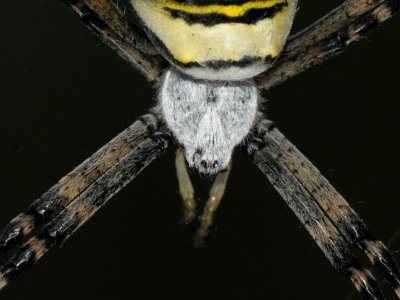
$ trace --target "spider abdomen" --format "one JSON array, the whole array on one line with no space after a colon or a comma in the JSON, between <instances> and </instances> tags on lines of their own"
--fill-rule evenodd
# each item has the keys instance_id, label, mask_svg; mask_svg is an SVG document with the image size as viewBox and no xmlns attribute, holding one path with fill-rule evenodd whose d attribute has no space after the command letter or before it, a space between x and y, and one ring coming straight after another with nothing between
<instances>
[{"instance_id":1,"label":"spider abdomen","mask_svg":"<svg viewBox=\"0 0 400 300\"><path fill-rule=\"evenodd\" d=\"M132 0L134 8L146 28L150 37L159 48L162 54L181 71L193 77L210 80L240 80L253 77L266 70L281 52L293 20L297 0L174 0Z\"/></svg>"}]
</instances>

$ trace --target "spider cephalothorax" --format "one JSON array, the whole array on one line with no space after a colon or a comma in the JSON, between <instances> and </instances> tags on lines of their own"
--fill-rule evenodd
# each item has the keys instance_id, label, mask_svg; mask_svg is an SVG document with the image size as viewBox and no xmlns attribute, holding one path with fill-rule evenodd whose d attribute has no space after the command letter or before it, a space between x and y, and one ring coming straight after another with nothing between
<instances>
[{"instance_id":1,"label":"spider cephalothorax","mask_svg":"<svg viewBox=\"0 0 400 300\"><path fill-rule=\"evenodd\" d=\"M172 68L165 73L159 95L159 100L164 118L169 128L185 149L185 157L190 167L195 169L202 174L213 175L227 169L234 147L241 142L251 129L257 114L257 107L259 100L257 89L252 81L244 82L237 81L217 82L211 82L193 79Z\"/></svg>"}]
</instances>

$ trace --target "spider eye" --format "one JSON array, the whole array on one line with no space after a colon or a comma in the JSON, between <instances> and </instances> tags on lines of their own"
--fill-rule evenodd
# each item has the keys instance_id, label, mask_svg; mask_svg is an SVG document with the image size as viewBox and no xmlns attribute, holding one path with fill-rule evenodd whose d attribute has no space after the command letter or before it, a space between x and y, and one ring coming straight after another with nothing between
<instances>
[{"instance_id":1,"label":"spider eye","mask_svg":"<svg viewBox=\"0 0 400 300\"><path fill-rule=\"evenodd\" d=\"M148 32L149 36L169 61L182 71L191 76L211 80L236 80L250 78L266 70L279 55L284 45L294 17L297 0L132 0L133 6Z\"/></svg>"}]
</instances>

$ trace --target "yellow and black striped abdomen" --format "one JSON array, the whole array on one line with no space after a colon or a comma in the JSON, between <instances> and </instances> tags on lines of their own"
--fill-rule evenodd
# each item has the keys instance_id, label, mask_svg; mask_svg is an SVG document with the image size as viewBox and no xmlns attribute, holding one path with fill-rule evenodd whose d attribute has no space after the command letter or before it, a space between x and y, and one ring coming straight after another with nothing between
<instances>
[{"instance_id":1,"label":"yellow and black striped abdomen","mask_svg":"<svg viewBox=\"0 0 400 300\"><path fill-rule=\"evenodd\" d=\"M141 19L151 38L160 48L165 57L182 71L194 77L212 80L238 80L252 77L266 70L273 60L278 56L282 49L293 20L297 0L137 0L132 0L135 11Z\"/></svg>"}]
</instances>

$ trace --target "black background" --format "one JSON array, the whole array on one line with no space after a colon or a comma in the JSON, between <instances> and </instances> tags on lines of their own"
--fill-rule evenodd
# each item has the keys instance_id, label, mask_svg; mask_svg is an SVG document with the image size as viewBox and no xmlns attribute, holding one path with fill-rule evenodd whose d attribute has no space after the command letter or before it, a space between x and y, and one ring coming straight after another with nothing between
<instances>
[{"instance_id":1,"label":"black background","mask_svg":"<svg viewBox=\"0 0 400 300\"><path fill-rule=\"evenodd\" d=\"M118 195L60 249L54 249L37 265L1 294L2 299L316 299L359 299L355 294L347 298L353 289L350 281L336 273L291 212L262 175L243 154L236 154L228 190L215 220L214 238L204 249L196 250L191 246L191 235L181 224L181 207L173 163L174 151L170 150L167 154L147 168L138 178ZM0 12L0 223L4 224L75 166L131 123L154 104L154 90L141 76L81 25L79 20L57 1L3 1ZM268 92L268 115L292 141L311 159L358 211L377 236L387 243L400 226L399 157L399 86L400 50L399 17L382 26L375 34L342 55ZM294 30L306 26L342 1L303 1L300 6ZM392 244L392 250L400 250L400 239ZM208 193L204 186L198 193L203 199Z\"/></svg>"}]
</instances>

